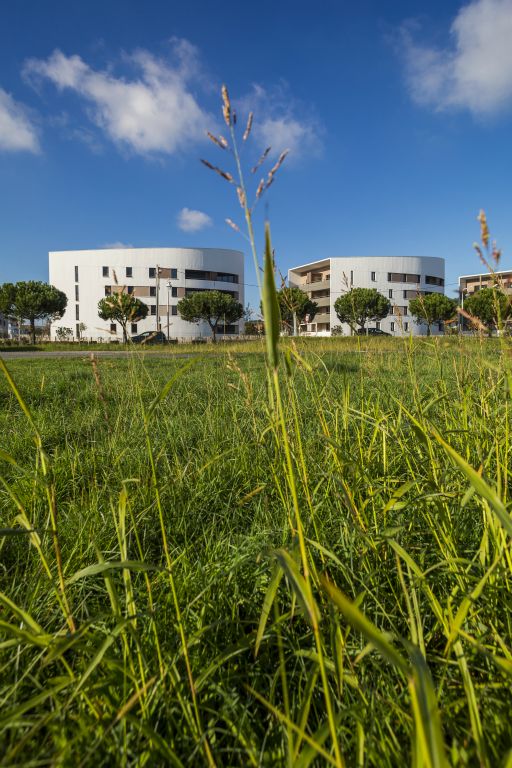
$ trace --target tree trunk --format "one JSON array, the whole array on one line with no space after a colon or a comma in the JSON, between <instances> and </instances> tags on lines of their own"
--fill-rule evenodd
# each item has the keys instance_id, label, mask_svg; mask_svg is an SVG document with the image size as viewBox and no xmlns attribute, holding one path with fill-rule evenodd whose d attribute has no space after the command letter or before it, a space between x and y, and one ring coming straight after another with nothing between
<instances>
[{"instance_id":1,"label":"tree trunk","mask_svg":"<svg viewBox=\"0 0 512 768\"><path fill-rule=\"evenodd\" d=\"M427 337L431 335L431 324L428 323L427 326Z\"/></svg>"},{"instance_id":2,"label":"tree trunk","mask_svg":"<svg viewBox=\"0 0 512 768\"><path fill-rule=\"evenodd\" d=\"M127 344L128 340L126 326L126 324L120 324L122 325L123 335L123 343Z\"/></svg>"},{"instance_id":3,"label":"tree trunk","mask_svg":"<svg viewBox=\"0 0 512 768\"><path fill-rule=\"evenodd\" d=\"M30 328L32 344L35 345L36 341L35 330L35 322L34 318L30 318Z\"/></svg>"},{"instance_id":4,"label":"tree trunk","mask_svg":"<svg viewBox=\"0 0 512 768\"><path fill-rule=\"evenodd\" d=\"M296 312L293 312L293 335L295 338L298 334L297 321L297 316Z\"/></svg>"}]
</instances>

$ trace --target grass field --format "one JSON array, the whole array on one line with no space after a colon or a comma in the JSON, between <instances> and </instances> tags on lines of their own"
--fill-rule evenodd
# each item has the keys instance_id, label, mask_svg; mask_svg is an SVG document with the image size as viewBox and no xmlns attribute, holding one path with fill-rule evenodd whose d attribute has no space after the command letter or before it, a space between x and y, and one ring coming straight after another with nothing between
<instances>
[{"instance_id":1,"label":"grass field","mask_svg":"<svg viewBox=\"0 0 512 768\"><path fill-rule=\"evenodd\" d=\"M267 374L262 342L193 350L196 356L156 358L137 352L127 359L12 360L0 383L0 552L0 766L326 766L512 766L512 626L510 350L497 340L437 339L419 341L343 339L291 342L282 351L280 402Z\"/></svg>"}]
</instances>

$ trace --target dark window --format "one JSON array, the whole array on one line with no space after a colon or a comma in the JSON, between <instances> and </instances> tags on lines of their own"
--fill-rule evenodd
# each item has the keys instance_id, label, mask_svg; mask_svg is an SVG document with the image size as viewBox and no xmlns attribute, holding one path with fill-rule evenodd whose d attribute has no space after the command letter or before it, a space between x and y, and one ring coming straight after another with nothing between
<instances>
[{"instance_id":1,"label":"dark window","mask_svg":"<svg viewBox=\"0 0 512 768\"><path fill-rule=\"evenodd\" d=\"M79 301L79 286L77 285L75 285L75 300L78 301Z\"/></svg>"},{"instance_id":2,"label":"dark window","mask_svg":"<svg viewBox=\"0 0 512 768\"><path fill-rule=\"evenodd\" d=\"M228 334L234 334L238 332L238 328L236 325L232 324L228 324L224 325L219 323L217 327L217 333L221 335L225 333Z\"/></svg>"},{"instance_id":3,"label":"dark window","mask_svg":"<svg viewBox=\"0 0 512 768\"><path fill-rule=\"evenodd\" d=\"M170 278L173 279L177 279L177 269L175 268L171 268L170 271Z\"/></svg>"},{"instance_id":4,"label":"dark window","mask_svg":"<svg viewBox=\"0 0 512 768\"><path fill-rule=\"evenodd\" d=\"M178 291L177 287L172 287L171 290L171 295L173 298L177 297L178 293Z\"/></svg>"},{"instance_id":5,"label":"dark window","mask_svg":"<svg viewBox=\"0 0 512 768\"><path fill-rule=\"evenodd\" d=\"M173 316L177 316L178 312L177 311L177 307L176 305L172 305L171 308L171 315Z\"/></svg>"},{"instance_id":6,"label":"dark window","mask_svg":"<svg viewBox=\"0 0 512 768\"><path fill-rule=\"evenodd\" d=\"M78 324L76 324L76 336L78 340L80 337L80 325Z\"/></svg>"},{"instance_id":7,"label":"dark window","mask_svg":"<svg viewBox=\"0 0 512 768\"><path fill-rule=\"evenodd\" d=\"M390 329L393 333L395 329L395 323L393 320L390 324Z\"/></svg>"},{"instance_id":8,"label":"dark window","mask_svg":"<svg viewBox=\"0 0 512 768\"><path fill-rule=\"evenodd\" d=\"M393 289L389 289L388 292L389 298L393 298Z\"/></svg>"},{"instance_id":9,"label":"dark window","mask_svg":"<svg viewBox=\"0 0 512 768\"><path fill-rule=\"evenodd\" d=\"M426 284L435 285L443 287L445 283L444 279L439 277L433 276L428 276L428 274L425 278L425 282Z\"/></svg>"},{"instance_id":10,"label":"dark window","mask_svg":"<svg viewBox=\"0 0 512 768\"><path fill-rule=\"evenodd\" d=\"M107 266L103 266L102 269L102 276L104 277L108 277L109 275L109 267Z\"/></svg>"},{"instance_id":11,"label":"dark window","mask_svg":"<svg viewBox=\"0 0 512 768\"><path fill-rule=\"evenodd\" d=\"M134 291L134 286L127 286L127 293L131 295Z\"/></svg>"},{"instance_id":12,"label":"dark window","mask_svg":"<svg viewBox=\"0 0 512 768\"><path fill-rule=\"evenodd\" d=\"M131 323L131 333L135 334L136 332L137 334L137 323Z\"/></svg>"},{"instance_id":13,"label":"dark window","mask_svg":"<svg viewBox=\"0 0 512 768\"><path fill-rule=\"evenodd\" d=\"M111 333L116 333L116 325L115 323L111 323L110 325L110 329Z\"/></svg>"},{"instance_id":14,"label":"dark window","mask_svg":"<svg viewBox=\"0 0 512 768\"><path fill-rule=\"evenodd\" d=\"M381 324L378 320L376 323L376 329L380 330L381 326Z\"/></svg>"},{"instance_id":15,"label":"dark window","mask_svg":"<svg viewBox=\"0 0 512 768\"><path fill-rule=\"evenodd\" d=\"M150 305L150 315L155 316L156 316L156 305Z\"/></svg>"},{"instance_id":16,"label":"dark window","mask_svg":"<svg viewBox=\"0 0 512 768\"><path fill-rule=\"evenodd\" d=\"M155 278L156 276L156 268L154 267L150 268L148 269L149 278Z\"/></svg>"},{"instance_id":17,"label":"dark window","mask_svg":"<svg viewBox=\"0 0 512 768\"><path fill-rule=\"evenodd\" d=\"M150 286L149 291L150 291L149 295L152 297L155 297L156 295L156 287L154 286Z\"/></svg>"},{"instance_id":18,"label":"dark window","mask_svg":"<svg viewBox=\"0 0 512 768\"><path fill-rule=\"evenodd\" d=\"M405 277L405 282L419 284L420 282L420 275L416 274L406 274Z\"/></svg>"},{"instance_id":19,"label":"dark window","mask_svg":"<svg viewBox=\"0 0 512 768\"><path fill-rule=\"evenodd\" d=\"M77 303L75 306L75 319L78 321L80 318L79 310L79 306Z\"/></svg>"},{"instance_id":20,"label":"dark window","mask_svg":"<svg viewBox=\"0 0 512 768\"><path fill-rule=\"evenodd\" d=\"M238 275L237 275L230 273L217 273L216 280L218 281L234 283L238 283Z\"/></svg>"},{"instance_id":21,"label":"dark window","mask_svg":"<svg viewBox=\"0 0 512 768\"><path fill-rule=\"evenodd\" d=\"M200 280L210 280L211 278L210 272L202 270L185 269L185 279Z\"/></svg>"},{"instance_id":22,"label":"dark window","mask_svg":"<svg viewBox=\"0 0 512 768\"><path fill-rule=\"evenodd\" d=\"M126 277L128 278L132 278L133 274L132 275L133 269L132 267L126 267Z\"/></svg>"},{"instance_id":23,"label":"dark window","mask_svg":"<svg viewBox=\"0 0 512 768\"><path fill-rule=\"evenodd\" d=\"M74 269L75 278L75 282L78 282L79 280L79 273L78 266L75 266Z\"/></svg>"},{"instance_id":24,"label":"dark window","mask_svg":"<svg viewBox=\"0 0 512 768\"><path fill-rule=\"evenodd\" d=\"M409 323L407 322L405 322L403 326L404 327L404 331L406 331L407 332L409 327Z\"/></svg>"},{"instance_id":25,"label":"dark window","mask_svg":"<svg viewBox=\"0 0 512 768\"><path fill-rule=\"evenodd\" d=\"M353 283L353 271L351 271L350 274L350 284L352 287Z\"/></svg>"},{"instance_id":26,"label":"dark window","mask_svg":"<svg viewBox=\"0 0 512 768\"><path fill-rule=\"evenodd\" d=\"M375 282L376 280L376 273L377 272L373 271L371 273L371 281Z\"/></svg>"},{"instance_id":27,"label":"dark window","mask_svg":"<svg viewBox=\"0 0 512 768\"><path fill-rule=\"evenodd\" d=\"M105 286L105 296L110 296L111 294L111 286Z\"/></svg>"}]
</instances>

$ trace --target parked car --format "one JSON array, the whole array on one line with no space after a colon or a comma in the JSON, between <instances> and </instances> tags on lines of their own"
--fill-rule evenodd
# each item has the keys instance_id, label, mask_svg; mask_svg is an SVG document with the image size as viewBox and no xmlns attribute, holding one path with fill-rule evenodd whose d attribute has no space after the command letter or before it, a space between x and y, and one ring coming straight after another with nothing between
<instances>
[{"instance_id":1,"label":"parked car","mask_svg":"<svg viewBox=\"0 0 512 768\"><path fill-rule=\"evenodd\" d=\"M391 334L380 329L376 328L361 328L356 330L356 335L361 335L382 336L391 336Z\"/></svg>"},{"instance_id":2,"label":"parked car","mask_svg":"<svg viewBox=\"0 0 512 768\"><path fill-rule=\"evenodd\" d=\"M160 344L167 343L167 339L165 335L162 331L147 331L131 337L131 341L134 343L146 344Z\"/></svg>"}]
</instances>

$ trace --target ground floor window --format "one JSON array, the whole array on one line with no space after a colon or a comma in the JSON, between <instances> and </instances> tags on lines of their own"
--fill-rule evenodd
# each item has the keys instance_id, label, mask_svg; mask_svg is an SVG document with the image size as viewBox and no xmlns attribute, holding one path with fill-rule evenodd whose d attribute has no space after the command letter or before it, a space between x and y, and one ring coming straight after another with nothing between
<instances>
[{"instance_id":1,"label":"ground floor window","mask_svg":"<svg viewBox=\"0 0 512 768\"><path fill-rule=\"evenodd\" d=\"M393 320L390 324L390 328L393 333L395 330L395 323Z\"/></svg>"},{"instance_id":2,"label":"ground floor window","mask_svg":"<svg viewBox=\"0 0 512 768\"><path fill-rule=\"evenodd\" d=\"M116 333L116 325L115 323L111 323L110 325L110 329L111 333Z\"/></svg>"},{"instance_id":3,"label":"ground floor window","mask_svg":"<svg viewBox=\"0 0 512 768\"><path fill-rule=\"evenodd\" d=\"M131 333L133 334L137 333L137 323L131 323Z\"/></svg>"}]
</instances>

